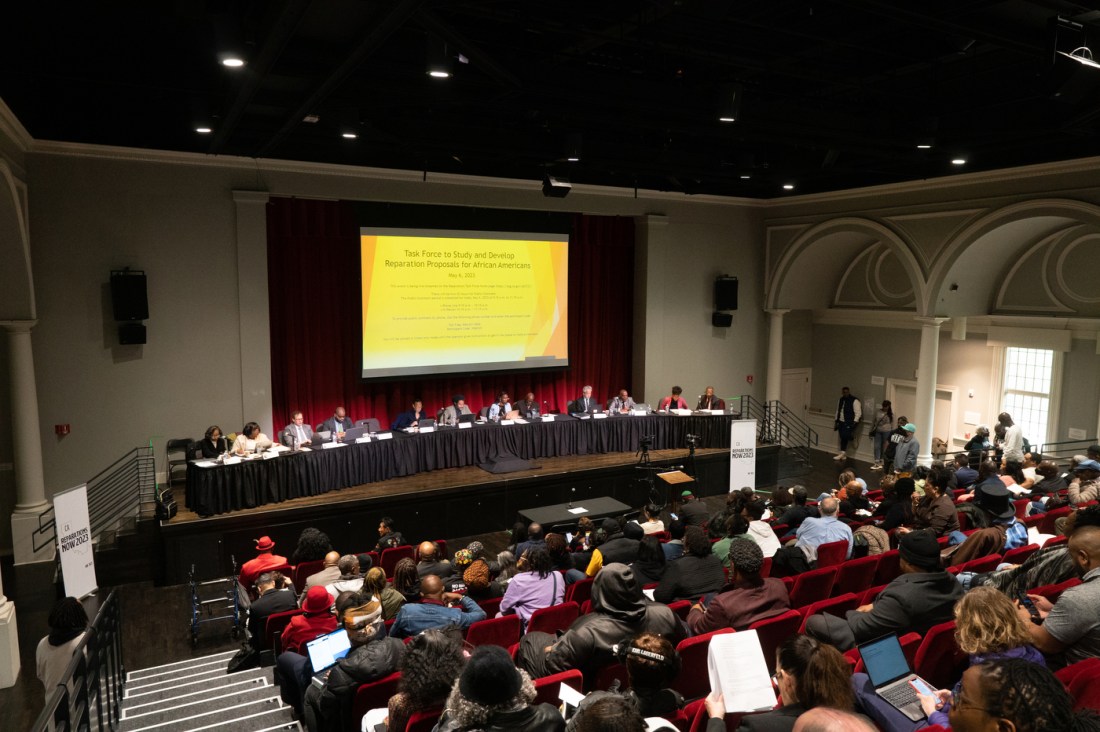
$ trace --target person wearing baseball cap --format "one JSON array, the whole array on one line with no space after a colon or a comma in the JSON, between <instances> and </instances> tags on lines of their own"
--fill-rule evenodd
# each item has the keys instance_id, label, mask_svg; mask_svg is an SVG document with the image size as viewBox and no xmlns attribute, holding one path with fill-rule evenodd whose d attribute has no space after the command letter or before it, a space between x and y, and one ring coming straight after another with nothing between
<instances>
[{"instance_id":1,"label":"person wearing baseball cap","mask_svg":"<svg viewBox=\"0 0 1100 732\"><path fill-rule=\"evenodd\" d=\"M826 614L813 615L807 621L806 630L809 635L833 645L842 652L849 650L859 643L891 633L903 634L914 631L924 635L932 626L954 619L954 605L964 594L961 585L942 568L939 545L935 536L928 531L916 531L901 535L899 542L899 562L902 573L891 582L873 602L850 611L842 618Z\"/></svg>"},{"instance_id":2,"label":"person wearing baseball cap","mask_svg":"<svg viewBox=\"0 0 1100 732\"><path fill-rule=\"evenodd\" d=\"M273 554L275 543L270 537L266 535L254 540L258 553L256 557L246 562L241 566L238 577L239 582L246 590L250 589L259 575L265 572L287 567L288 563L285 557Z\"/></svg>"},{"instance_id":3,"label":"person wearing baseball cap","mask_svg":"<svg viewBox=\"0 0 1100 732\"><path fill-rule=\"evenodd\" d=\"M911 473L916 466L916 462L919 451L919 442L915 437L916 425L910 421L901 427L906 433L904 439L897 444L894 457L894 470L898 473Z\"/></svg>"},{"instance_id":4,"label":"person wearing baseball cap","mask_svg":"<svg viewBox=\"0 0 1100 732\"><path fill-rule=\"evenodd\" d=\"M684 490L681 494L681 505L679 511L679 517L685 526L702 526L707 522L709 515L707 507L705 502L696 498L691 490Z\"/></svg>"},{"instance_id":5,"label":"person wearing baseball cap","mask_svg":"<svg viewBox=\"0 0 1100 732\"><path fill-rule=\"evenodd\" d=\"M1071 504L1080 505L1100 498L1100 462L1093 459L1087 459L1074 466L1074 476L1068 487L1068 497Z\"/></svg>"}]
</instances>

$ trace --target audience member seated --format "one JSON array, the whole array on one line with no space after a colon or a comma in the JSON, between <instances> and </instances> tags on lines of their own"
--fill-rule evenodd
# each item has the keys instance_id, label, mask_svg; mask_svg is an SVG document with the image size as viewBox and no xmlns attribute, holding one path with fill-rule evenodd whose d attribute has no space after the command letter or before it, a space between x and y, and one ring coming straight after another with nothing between
<instances>
[{"instance_id":1,"label":"audience member seated","mask_svg":"<svg viewBox=\"0 0 1100 732\"><path fill-rule=\"evenodd\" d=\"M648 728L645 720L639 711L635 702L626 696L615 693L598 691L589 694L581 702L574 716L570 719L567 729L571 732L645 732Z\"/></svg>"},{"instance_id":2,"label":"audience member seated","mask_svg":"<svg viewBox=\"0 0 1100 732\"><path fill-rule=\"evenodd\" d=\"M648 504L641 509L645 520L639 523L646 535L665 531L664 522L660 519L661 507L654 504Z\"/></svg>"},{"instance_id":3,"label":"audience member seated","mask_svg":"<svg viewBox=\"0 0 1100 732\"><path fill-rule=\"evenodd\" d=\"M318 586L326 586L338 580L342 574L339 565L341 557L337 551L330 551L323 557L323 566L321 570L307 577L304 586L300 591L301 597L304 598L305 594L311 587Z\"/></svg>"},{"instance_id":4,"label":"audience member seated","mask_svg":"<svg viewBox=\"0 0 1100 732\"><path fill-rule=\"evenodd\" d=\"M817 707L799 715L791 732L879 732L876 728L867 718L855 713L824 707Z\"/></svg>"},{"instance_id":5,"label":"audience member seated","mask_svg":"<svg viewBox=\"0 0 1100 732\"><path fill-rule=\"evenodd\" d=\"M634 700L639 713L644 717L665 717L674 714L685 705L683 696L669 686L680 673L681 663L678 653L668 639L652 633L642 633L624 646L620 646L623 662L627 670L629 688L624 694Z\"/></svg>"},{"instance_id":6,"label":"audience member seated","mask_svg":"<svg viewBox=\"0 0 1100 732\"><path fill-rule=\"evenodd\" d=\"M916 503L913 510L913 528L899 527L896 532L900 535L913 531L927 532L936 537L948 535L959 530L960 526L956 507L947 488L947 477L943 471L933 471L925 487L924 497L917 498L917 493L913 494Z\"/></svg>"},{"instance_id":7,"label":"audience member seated","mask_svg":"<svg viewBox=\"0 0 1100 732\"><path fill-rule=\"evenodd\" d=\"M781 576L800 573L808 570L816 564L818 547L822 544L844 540L848 542L847 558L852 558L853 536L851 528L846 524L838 520L839 501L834 497L828 497L819 504L820 518L808 517L803 521L796 532L797 541L794 546L785 546L776 552L773 558L773 575Z\"/></svg>"},{"instance_id":8,"label":"audience member seated","mask_svg":"<svg viewBox=\"0 0 1100 732\"><path fill-rule=\"evenodd\" d=\"M978 665L994 659L1018 658L1045 666L1043 655L1032 646L1027 622L1018 617L1015 605L1004 594L990 587L981 587L968 592L955 606L956 629L955 636L959 649L968 655L968 665ZM853 674L852 682L859 704L882 729L894 732L907 732L929 725L938 724L949 727L950 696L941 703L938 697L925 695L922 699L927 719L915 723L876 694L874 687L866 673Z\"/></svg>"},{"instance_id":9,"label":"audience member seated","mask_svg":"<svg viewBox=\"0 0 1100 732\"><path fill-rule=\"evenodd\" d=\"M1034 466L1030 466L1031 478L1025 473L1024 466L1028 461L1026 455L1024 463L1006 460L1002 461L1000 472L1000 479L1015 498L1029 495L1034 483Z\"/></svg>"},{"instance_id":10,"label":"audience member seated","mask_svg":"<svg viewBox=\"0 0 1100 732\"><path fill-rule=\"evenodd\" d=\"M259 425L255 422L248 422L243 428L234 441L232 448L232 452L237 455L245 455L265 450L272 446L273 442L269 437L262 433Z\"/></svg>"},{"instance_id":11,"label":"audience member seated","mask_svg":"<svg viewBox=\"0 0 1100 732\"><path fill-rule=\"evenodd\" d=\"M794 728L797 718L808 710L823 707L849 712L854 711L855 701L850 682L850 668L841 654L834 648L805 635L792 635L777 649L776 680L782 705L767 713L749 715L742 718L740 730L765 730L769 732L788 732ZM707 697L706 707L709 718L706 732L721 732L724 728L725 704L721 695Z\"/></svg>"},{"instance_id":12,"label":"audience member seated","mask_svg":"<svg viewBox=\"0 0 1100 732\"><path fill-rule=\"evenodd\" d=\"M708 522L707 531L709 539L719 538L711 544L711 552L720 559L724 567L728 567L729 548L734 541L754 541L749 535L749 521L739 513L730 515L717 514Z\"/></svg>"},{"instance_id":13,"label":"audience member seated","mask_svg":"<svg viewBox=\"0 0 1100 732\"><path fill-rule=\"evenodd\" d=\"M1031 618L1028 609L1020 607L1018 615L1028 623L1033 644L1046 655L1052 666L1056 668L1100 655L1100 582L1095 582L1100 576L1100 526L1078 524L1074 528L1068 542L1068 554L1082 580L1082 584L1066 589L1054 604L1040 595L1028 595L1040 614L1041 624L1030 623Z\"/></svg>"},{"instance_id":14,"label":"audience member seated","mask_svg":"<svg viewBox=\"0 0 1100 732\"><path fill-rule=\"evenodd\" d=\"M285 557L273 554L275 543L269 536L263 536L254 541L258 553L256 557L245 562L240 568L238 578L240 585L247 590L252 587L257 577L264 572L282 567L288 564Z\"/></svg>"},{"instance_id":15,"label":"audience member seated","mask_svg":"<svg viewBox=\"0 0 1100 732\"><path fill-rule=\"evenodd\" d=\"M470 657L448 696L443 714L434 732L457 732L465 730L518 730L524 732L564 732L566 722L555 706L545 703L531 705L536 696L534 685L527 673L515 667L507 651L499 646L479 646Z\"/></svg>"},{"instance_id":16,"label":"audience member seated","mask_svg":"<svg viewBox=\"0 0 1100 732\"><path fill-rule=\"evenodd\" d=\"M565 572L574 569L573 559L564 535L556 533L548 533L545 538L546 544L546 548L550 556L552 567L557 571Z\"/></svg>"},{"instance_id":17,"label":"audience member seated","mask_svg":"<svg viewBox=\"0 0 1100 732\"><path fill-rule=\"evenodd\" d=\"M1048 498L1057 496L1064 491L1068 491L1068 485L1067 474L1062 473L1056 463L1050 460L1042 460L1036 467L1036 473L1039 479L1032 488L1032 512L1046 512L1045 503Z\"/></svg>"},{"instance_id":18,"label":"audience member seated","mask_svg":"<svg viewBox=\"0 0 1100 732\"><path fill-rule=\"evenodd\" d=\"M417 573L422 578L429 574L444 578L450 577L453 573L453 569L449 560L439 558L439 546L433 541L424 541L418 546L419 561L417 565Z\"/></svg>"},{"instance_id":19,"label":"audience member seated","mask_svg":"<svg viewBox=\"0 0 1100 732\"><path fill-rule=\"evenodd\" d=\"M1079 506L1092 501L1100 499L1100 464L1095 460L1090 459L1077 464L1074 469L1074 476L1068 486L1068 496L1070 503Z\"/></svg>"},{"instance_id":20,"label":"audience member seated","mask_svg":"<svg viewBox=\"0 0 1100 732\"><path fill-rule=\"evenodd\" d=\"M600 530L603 534L603 538L592 552L591 558L585 573L589 577L594 577L605 564L614 563L630 564L636 559L639 545L644 533L639 524L631 522L621 529L617 520L612 518L604 519Z\"/></svg>"},{"instance_id":21,"label":"audience member seated","mask_svg":"<svg viewBox=\"0 0 1100 732\"><path fill-rule=\"evenodd\" d=\"M951 564L955 566L963 564L973 559L996 553L1002 553L1028 544L1027 527L1015 518L1015 509L1010 491L1004 486L987 486L973 504L988 516L990 524L988 528L980 529L968 536L959 532L953 532L951 542L960 544L951 556Z\"/></svg>"},{"instance_id":22,"label":"audience member seated","mask_svg":"<svg viewBox=\"0 0 1100 732\"><path fill-rule=\"evenodd\" d=\"M468 595L476 600L499 597L503 596L505 587L509 578L505 580L506 584L502 585L498 580L494 579L491 565L483 556L484 552L483 545L475 541L468 546L467 551L470 555L470 564L463 570L462 577L463 582L466 586Z\"/></svg>"},{"instance_id":23,"label":"audience member seated","mask_svg":"<svg viewBox=\"0 0 1100 732\"><path fill-rule=\"evenodd\" d=\"M819 512L817 508L812 506L807 506L808 494L807 489L799 484L790 489L792 500L792 505L783 515L782 521L788 526L788 536L793 536L805 519L819 517Z\"/></svg>"},{"instance_id":24,"label":"audience member seated","mask_svg":"<svg viewBox=\"0 0 1100 732\"><path fill-rule=\"evenodd\" d=\"M281 698L301 716L302 710L302 694L310 684L310 664L305 648L308 642L322 635L333 632L340 624L331 611L334 601L324 587L316 586L309 590L302 607L304 614L293 616L281 635L281 653L276 659L274 681L280 688Z\"/></svg>"},{"instance_id":25,"label":"audience member seated","mask_svg":"<svg viewBox=\"0 0 1100 732\"><path fill-rule=\"evenodd\" d=\"M678 516L685 526L702 526L707 522L709 515L705 502L696 498L691 490L684 490L681 494L681 504Z\"/></svg>"},{"instance_id":26,"label":"audience member seated","mask_svg":"<svg viewBox=\"0 0 1100 732\"><path fill-rule=\"evenodd\" d=\"M519 545L528 540L528 529L527 524L521 521L518 521L512 525L510 541L507 547L508 551L515 555Z\"/></svg>"},{"instance_id":27,"label":"audience member seated","mask_svg":"<svg viewBox=\"0 0 1100 732\"><path fill-rule=\"evenodd\" d=\"M671 395L661 399L658 406L658 411L667 411L671 409L688 409L688 404L682 397L682 388L679 386L673 386L671 390Z\"/></svg>"},{"instance_id":28,"label":"audience member seated","mask_svg":"<svg viewBox=\"0 0 1100 732\"><path fill-rule=\"evenodd\" d=\"M386 718L387 729L397 732L405 730L409 718L418 710L428 710L442 706L466 663L462 634L456 627L444 630L429 630L412 638L399 665L401 676L398 687L398 693L390 698ZM368 715L368 722L364 729L373 731L378 715Z\"/></svg>"},{"instance_id":29,"label":"audience member seated","mask_svg":"<svg viewBox=\"0 0 1100 732\"><path fill-rule=\"evenodd\" d=\"M212 425L206 431L203 439L200 443L201 454L204 459L212 459L217 458L229 451L228 442L222 433L220 427L216 425Z\"/></svg>"},{"instance_id":30,"label":"audience member seated","mask_svg":"<svg viewBox=\"0 0 1100 732\"><path fill-rule=\"evenodd\" d=\"M661 544L661 548L665 555L667 561L672 561L680 558L683 554L683 539L685 531L685 525L681 519L677 518L670 521L668 528L670 540Z\"/></svg>"},{"instance_id":31,"label":"audience member seated","mask_svg":"<svg viewBox=\"0 0 1100 732\"><path fill-rule=\"evenodd\" d=\"M761 578L764 557L759 546L752 541L736 541L731 544L729 551L731 590L718 594L705 605L698 602L692 606L687 618L687 623L693 633L697 635L728 627L738 631L746 629L754 622L779 615L790 609L788 592L785 583L775 578Z\"/></svg>"},{"instance_id":32,"label":"audience member seated","mask_svg":"<svg viewBox=\"0 0 1100 732\"><path fill-rule=\"evenodd\" d=\"M258 577L255 584L259 597L253 601L248 609L248 620L247 624L250 644L256 650L260 650L265 641L265 631L267 618L276 613L297 609L298 601L292 584L280 572L265 572Z\"/></svg>"},{"instance_id":33,"label":"audience member seated","mask_svg":"<svg viewBox=\"0 0 1100 732\"><path fill-rule=\"evenodd\" d=\"M876 525L884 531L887 531L912 524L914 520L914 504L913 497L915 490L915 484L912 478L897 478L891 475L886 475L880 483L880 488L883 492L883 498L873 513L873 517L881 519Z\"/></svg>"},{"instance_id":34,"label":"audience member seated","mask_svg":"<svg viewBox=\"0 0 1100 732\"><path fill-rule=\"evenodd\" d=\"M434 575L427 575L420 580L421 592L420 602L415 604L406 604L398 611L390 634L398 638L413 636L426 630L442 628L451 625L456 625L464 630L474 623L486 618L486 614L472 598L457 594L444 592L442 580Z\"/></svg>"},{"instance_id":35,"label":"audience member seated","mask_svg":"<svg viewBox=\"0 0 1100 732\"><path fill-rule=\"evenodd\" d=\"M500 605L500 615L513 613L519 616L523 628L526 628L532 614L537 610L561 604L564 596L565 582L561 574L553 569L549 554L546 549L537 547L523 554L517 563L520 571L509 583Z\"/></svg>"},{"instance_id":36,"label":"audience member seated","mask_svg":"<svg viewBox=\"0 0 1100 732\"><path fill-rule=\"evenodd\" d=\"M300 534L295 548L290 558L290 565L296 565L303 562L323 560L333 549L329 538L325 533L314 527L306 527Z\"/></svg>"},{"instance_id":37,"label":"audience member seated","mask_svg":"<svg viewBox=\"0 0 1100 732\"><path fill-rule=\"evenodd\" d=\"M665 636L673 645L684 637L684 629L678 617L664 604L647 602L629 567L618 562L604 566L596 577L592 588L591 611L579 617L564 634L557 638L547 633L535 631L527 633L521 641L519 664L533 677L537 678L573 668L586 672L592 672L613 660L612 645L626 642L643 631Z\"/></svg>"},{"instance_id":38,"label":"audience member seated","mask_svg":"<svg viewBox=\"0 0 1100 732\"><path fill-rule=\"evenodd\" d=\"M533 549L546 547L543 528L538 522L532 522L527 528L527 539L517 544L513 552L517 559L527 552Z\"/></svg>"},{"instance_id":39,"label":"audience member seated","mask_svg":"<svg viewBox=\"0 0 1100 732\"><path fill-rule=\"evenodd\" d=\"M400 532L396 530L394 520L390 517L386 516L381 519L378 529L379 539L374 550L380 554L386 549L406 545L404 538Z\"/></svg>"},{"instance_id":40,"label":"audience member seated","mask_svg":"<svg viewBox=\"0 0 1100 732\"><path fill-rule=\"evenodd\" d=\"M61 681L77 647L83 639L89 625L89 621L86 611L78 599L74 597L65 597L58 601L51 610L47 620L50 633L39 641L36 651L36 673L44 688L45 698L49 698Z\"/></svg>"},{"instance_id":41,"label":"audience member seated","mask_svg":"<svg viewBox=\"0 0 1100 732\"><path fill-rule=\"evenodd\" d=\"M711 552L711 546L702 529L696 526L688 526L685 531L685 553L681 558L668 565L654 593L654 599L660 602L667 603L683 599L695 600L705 595L719 591L726 583L721 560Z\"/></svg>"},{"instance_id":42,"label":"audience member seated","mask_svg":"<svg viewBox=\"0 0 1100 732\"><path fill-rule=\"evenodd\" d=\"M418 397L414 397L411 401L410 408L400 413L391 425L391 430L400 430L410 428L418 425L419 420L432 417L424 409L422 400Z\"/></svg>"},{"instance_id":43,"label":"audience member seated","mask_svg":"<svg viewBox=\"0 0 1100 732\"><path fill-rule=\"evenodd\" d=\"M357 593L361 591L363 586L363 578L360 572L359 558L355 555L343 555L338 562L339 577L325 586L327 591L335 598L342 592L347 591Z\"/></svg>"},{"instance_id":44,"label":"audience member seated","mask_svg":"<svg viewBox=\"0 0 1100 732\"><path fill-rule=\"evenodd\" d=\"M902 635L913 630L922 634L934 625L952 619L954 603L963 596L963 591L956 579L942 569L938 541L927 532L914 532L902 536L899 545L901 574L892 580L873 603L848 611L844 619L824 613L812 616L807 620L807 633L845 652L857 644L891 633Z\"/></svg>"},{"instance_id":45,"label":"audience member seated","mask_svg":"<svg viewBox=\"0 0 1100 732\"><path fill-rule=\"evenodd\" d=\"M364 577L363 586L359 597L365 601L377 599L381 605L383 621L395 618L401 606L405 604L404 596L388 584L383 570L379 567L372 567Z\"/></svg>"},{"instance_id":46,"label":"audience member seated","mask_svg":"<svg viewBox=\"0 0 1100 732\"><path fill-rule=\"evenodd\" d=\"M969 489L978 479L978 471L970 467L968 454L965 452L958 452L954 458L954 467L956 478L956 484L959 489Z\"/></svg>"},{"instance_id":47,"label":"audience member seated","mask_svg":"<svg viewBox=\"0 0 1100 732\"><path fill-rule=\"evenodd\" d=\"M793 504L793 499L790 488L783 483L775 488L767 502L768 509L776 523L781 523L786 521L785 517L786 513Z\"/></svg>"},{"instance_id":48,"label":"audience member seated","mask_svg":"<svg viewBox=\"0 0 1100 732\"><path fill-rule=\"evenodd\" d=\"M352 704L359 685L383 678L395 672L405 651L404 642L386 636L381 604L375 601L355 610L357 619L353 620L350 610L343 621L352 647L346 656L338 660L328 673L322 687L311 683L305 692L303 702L304 721L309 732L342 732L353 728L356 721L352 717Z\"/></svg>"},{"instance_id":49,"label":"audience member seated","mask_svg":"<svg viewBox=\"0 0 1100 732\"><path fill-rule=\"evenodd\" d=\"M630 565L639 584L643 586L660 582L667 565L667 561L660 542L655 536L647 536L640 543L636 560Z\"/></svg>"},{"instance_id":50,"label":"audience member seated","mask_svg":"<svg viewBox=\"0 0 1100 732\"><path fill-rule=\"evenodd\" d=\"M394 568L394 575L392 579L392 587L405 598L406 603L416 603L420 601L421 589L421 579L418 574L415 562L410 558L406 557L398 561Z\"/></svg>"},{"instance_id":51,"label":"audience member seated","mask_svg":"<svg viewBox=\"0 0 1100 732\"><path fill-rule=\"evenodd\" d=\"M761 501L754 501L745 505L741 515L749 522L747 536L760 546L763 556L772 557L781 545L771 525L762 520L766 510L765 502Z\"/></svg>"},{"instance_id":52,"label":"audience member seated","mask_svg":"<svg viewBox=\"0 0 1100 732\"><path fill-rule=\"evenodd\" d=\"M495 582L500 588L502 593L505 591L512 578L519 572L516 560L513 554L508 551L502 551L497 554L495 562L488 564L495 574Z\"/></svg>"}]
</instances>

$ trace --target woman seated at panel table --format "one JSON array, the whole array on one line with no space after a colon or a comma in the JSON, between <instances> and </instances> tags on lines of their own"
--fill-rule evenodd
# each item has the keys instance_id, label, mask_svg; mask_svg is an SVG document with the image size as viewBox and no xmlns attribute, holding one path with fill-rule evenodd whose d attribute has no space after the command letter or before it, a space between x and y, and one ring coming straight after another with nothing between
<instances>
[{"instance_id":1,"label":"woman seated at panel table","mask_svg":"<svg viewBox=\"0 0 1100 732\"><path fill-rule=\"evenodd\" d=\"M217 425L213 425L207 430L201 443L201 451L202 457L207 459L216 458L228 451L228 443L221 430Z\"/></svg>"},{"instance_id":2,"label":"woman seated at panel table","mask_svg":"<svg viewBox=\"0 0 1100 732\"><path fill-rule=\"evenodd\" d=\"M272 440L267 436L261 432L260 427L257 422L249 422L243 428L241 432L234 441L232 452L237 455L244 455L267 449L273 445Z\"/></svg>"}]
</instances>

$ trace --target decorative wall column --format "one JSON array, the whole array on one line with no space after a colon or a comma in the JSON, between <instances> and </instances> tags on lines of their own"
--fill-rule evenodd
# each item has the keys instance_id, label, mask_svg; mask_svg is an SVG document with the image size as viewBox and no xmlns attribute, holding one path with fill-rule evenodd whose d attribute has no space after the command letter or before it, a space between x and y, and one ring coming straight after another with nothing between
<instances>
[{"instance_id":1,"label":"decorative wall column","mask_svg":"<svg viewBox=\"0 0 1100 732\"><path fill-rule=\"evenodd\" d=\"M238 304L241 351L241 365L242 423L255 420L262 429L273 436L283 423L276 424L272 414L270 322L268 283L266 211L270 195L265 192L235 190L232 194L236 209L237 228Z\"/></svg>"},{"instance_id":2,"label":"decorative wall column","mask_svg":"<svg viewBox=\"0 0 1100 732\"><path fill-rule=\"evenodd\" d=\"M919 442L919 452L917 460L919 465L930 465L932 461L931 448L935 410L936 387L938 374L938 353L940 326L949 318L935 317L916 317L917 322L921 323L921 336L918 365L915 412L916 438Z\"/></svg>"},{"instance_id":3,"label":"decorative wall column","mask_svg":"<svg viewBox=\"0 0 1100 732\"><path fill-rule=\"evenodd\" d=\"M791 311L787 309L765 309L769 316L769 336L768 357L765 390L765 400L769 402L781 399L782 375L783 331L783 316Z\"/></svg>"},{"instance_id":4,"label":"decorative wall column","mask_svg":"<svg viewBox=\"0 0 1100 732\"><path fill-rule=\"evenodd\" d=\"M21 667L19 649L15 605L4 596L3 591L2 578L0 578L0 688L11 688L15 683Z\"/></svg>"}]
</instances>

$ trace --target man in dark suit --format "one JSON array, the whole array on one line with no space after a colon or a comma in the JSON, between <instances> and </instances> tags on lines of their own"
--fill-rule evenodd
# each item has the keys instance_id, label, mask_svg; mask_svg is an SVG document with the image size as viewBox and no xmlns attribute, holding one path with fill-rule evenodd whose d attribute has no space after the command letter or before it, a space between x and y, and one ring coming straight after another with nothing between
<instances>
[{"instance_id":1,"label":"man in dark suit","mask_svg":"<svg viewBox=\"0 0 1100 732\"><path fill-rule=\"evenodd\" d=\"M282 432L280 436L280 440L282 444L288 447L293 447L295 443L299 446L307 446L311 444L313 435L313 431L311 427L305 423L302 411L294 411L292 415L291 423Z\"/></svg>"},{"instance_id":2,"label":"man in dark suit","mask_svg":"<svg viewBox=\"0 0 1100 732\"><path fill-rule=\"evenodd\" d=\"M701 526L706 523L709 517L709 513L705 502L698 500L690 490L684 490L681 494L681 505L679 513L679 517L685 526Z\"/></svg>"},{"instance_id":3,"label":"man in dark suit","mask_svg":"<svg viewBox=\"0 0 1100 732\"><path fill-rule=\"evenodd\" d=\"M398 430L418 425L419 420L430 416L424 410L422 401L418 396L411 401L411 408L401 413L391 425L391 429Z\"/></svg>"},{"instance_id":4,"label":"man in dark suit","mask_svg":"<svg viewBox=\"0 0 1100 732\"><path fill-rule=\"evenodd\" d=\"M585 385L582 390L582 395L573 402L574 407L573 412L578 413L588 413L599 408L596 400L592 398L593 388L589 385Z\"/></svg>"},{"instance_id":5,"label":"man in dark suit","mask_svg":"<svg viewBox=\"0 0 1100 732\"><path fill-rule=\"evenodd\" d=\"M259 651L264 644L264 637L267 618L276 613L296 609L298 605L293 586L283 575L277 572L265 572L258 577L255 584L260 597L251 603L248 613L248 626L251 646Z\"/></svg>"},{"instance_id":6,"label":"man in dark suit","mask_svg":"<svg viewBox=\"0 0 1100 732\"><path fill-rule=\"evenodd\" d=\"M345 408L341 405L335 409L333 416L323 422L321 426L321 431L334 432L346 432L353 427L353 421L347 417Z\"/></svg>"}]
</instances>

